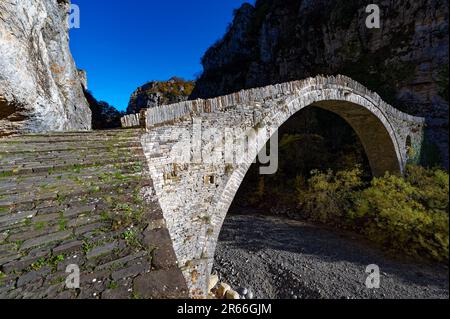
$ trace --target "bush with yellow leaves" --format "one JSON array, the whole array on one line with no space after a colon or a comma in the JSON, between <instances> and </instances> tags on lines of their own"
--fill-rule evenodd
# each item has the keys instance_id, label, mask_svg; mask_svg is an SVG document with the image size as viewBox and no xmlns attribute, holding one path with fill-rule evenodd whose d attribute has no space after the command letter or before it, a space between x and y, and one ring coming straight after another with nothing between
<instances>
[{"instance_id":1,"label":"bush with yellow leaves","mask_svg":"<svg viewBox=\"0 0 450 319\"><path fill-rule=\"evenodd\" d=\"M448 260L449 252L449 174L439 169L428 169L417 166L408 166L404 177L387 174L381 178L374 178L367 186L362 182L359 168L339 172L335 174L330 171L326 173L314 172L306 186L299 180L298 185L298 196L302 215L312 220L353 230L363 234L370 240L392 251L400 251L410 256L442 261Z\"/></svg>"}]
</instances>

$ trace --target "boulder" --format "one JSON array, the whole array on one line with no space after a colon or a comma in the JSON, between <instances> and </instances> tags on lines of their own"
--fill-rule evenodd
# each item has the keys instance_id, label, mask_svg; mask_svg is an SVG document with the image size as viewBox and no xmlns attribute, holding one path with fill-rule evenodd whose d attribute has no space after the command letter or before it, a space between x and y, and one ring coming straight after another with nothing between
<instances>
[{"instance_id":1,"label":"boulder","mask_svg":"<svg viewBox=\"0 0 450 319\"><path fill-rule=\"evenodd\" d=\"M228 290L231 290L231 288L228 284L222 283L221 283L218 288L216 292L216 297L219 299L223 299L225 297Z\"/></svg>"},{"instance_id":2,"label":"boulder","mask_svg":"<svg viewBox=\"0 0 450 319\"><path fill-rule=\"evenodd\" d=\"M208 291L210 291L218 284L219 280L218 276L216 275L211 275L209 279L208 287Z\"/></svg>"}]
</instances>

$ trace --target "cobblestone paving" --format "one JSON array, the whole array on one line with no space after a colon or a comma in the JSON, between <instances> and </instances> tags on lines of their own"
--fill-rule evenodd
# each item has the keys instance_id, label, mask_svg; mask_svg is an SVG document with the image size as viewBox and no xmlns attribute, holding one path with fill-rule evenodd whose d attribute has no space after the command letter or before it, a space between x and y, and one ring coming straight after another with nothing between
<instances>
[{"instance_id":1,"label":"cobblestone paving","mask_svg":"<svg viewBox=\"0 0 450 319\"><path fill-rule=\"evenodd\" d=\"M121 298L174 298L187 297L185 281L177 265L176 258L160 207L154 193L152 180L147 173L144 155L140 144L141 130L102 131L86 133L68 133L20 136L0 140L0 298ZM80 289L70 289L66 288L67 265L76 264L80 269Z\"/></svg>"}]
</instances>

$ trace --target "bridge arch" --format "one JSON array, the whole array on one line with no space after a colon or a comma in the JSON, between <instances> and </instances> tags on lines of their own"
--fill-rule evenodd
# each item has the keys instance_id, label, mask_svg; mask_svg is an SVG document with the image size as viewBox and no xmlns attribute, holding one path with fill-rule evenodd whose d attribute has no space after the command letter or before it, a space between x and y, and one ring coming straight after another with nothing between
<instances>
[{"instance_id":1,"label":"bridge arch","mask_svg":"<svg viewBox=\"0 0 450 319\"><path fill-rule=\"evenodd\" d=\"M370 91L360 84L345 76L319 77L242 91L213 99L189 101L152 109L121 119L125 127L146 124L147 130L141 140L155 189L154 197L158 200L173 242L174 250L192 296L205 295L213 264L216 245L224 220L239 188L258 151L247 153L233 165L192 162L177 165L179 158L170 152L171 148L181 141L171 133L179 129L186 129L192 133L187 135L189 144L196 126L220 130L235 127L248 131L263 127L279 128L291 117L304 108L313 106L328 110L342 117L356 132L365 150L374 176L381 176L387 171L399 174L403 172L409 156L408 149L413 149L415 153L419 152L423 137L424 120L401 112L384 102L377 94ZM260 141L268 142L269 136L261 135ZM257 130L257 134L267 134L266 130Z\"/></svg>"},{"instance_id":2,"label":"bridge arch","mask_svg":"<svg viewBox=\"0 0 450 319\"><path fill-rule=\"evenodd\" d=\"M373 176L382 176L387 172L397 174L402 174L407 162L407 155L402 148L403 137L398 134L395 129L396 124L391 121L386 113L385 104L380 105L381 99L377 101L371 97L351 90L345 86L331 88L316 88L312 90L305 90L287 98L283 103L278 103L281 107L271 110L267 116L255 126L262 127L270 126L278 129L298 112L308 107L318 107L339 115L351 126L361 141L367 156ZM210 212L214 217L215 231L206 244L207 255L210 259L207 268L207 275L210 276L213 266L215 251L222 226L234 199L247 173L261 149L237 162L242 163L237 166L223 189L212 202L217 204L210 207ZM411 145L411 136L407 135L405 145ZM271 137L266 137L264 143L268 142Z\"/></svg>"}]
</instances>

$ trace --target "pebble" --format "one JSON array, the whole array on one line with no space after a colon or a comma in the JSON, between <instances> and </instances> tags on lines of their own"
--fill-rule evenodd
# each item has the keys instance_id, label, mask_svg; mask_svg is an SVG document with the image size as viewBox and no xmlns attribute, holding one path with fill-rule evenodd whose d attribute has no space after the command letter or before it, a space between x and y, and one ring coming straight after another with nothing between
<instances>
[{"instance_id":1,"label":"pebble","mask_svg":"<svg viewBox=\"0 0 450 319\"><path fill-rule=\"evenodd\" d=\"M241 287L236 290L241 296L246 296L248 292L248 289L246 288Z\"/></svg>"}]
</instances>

